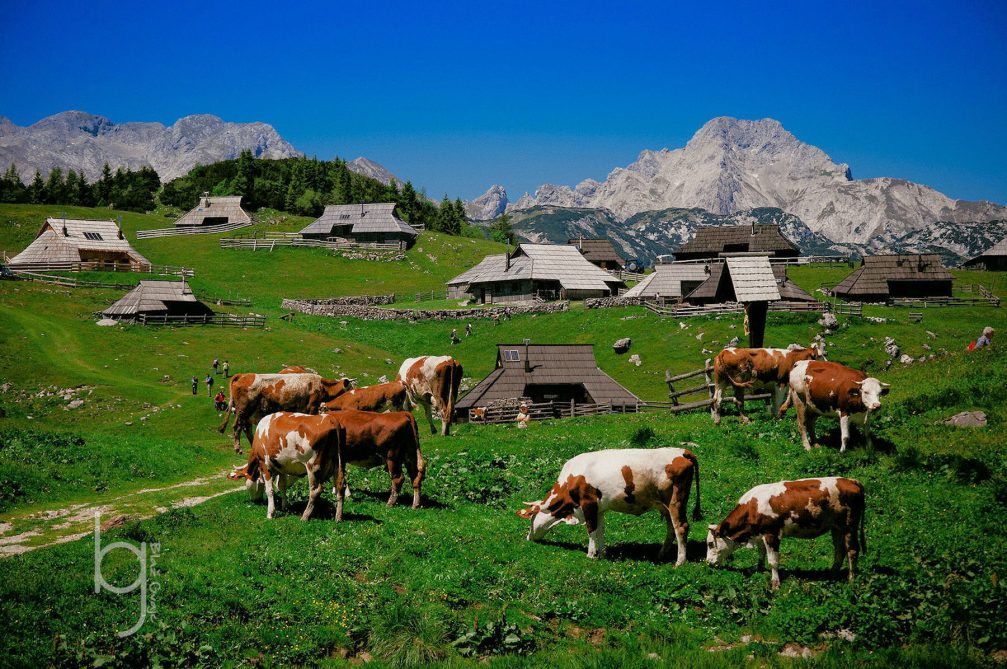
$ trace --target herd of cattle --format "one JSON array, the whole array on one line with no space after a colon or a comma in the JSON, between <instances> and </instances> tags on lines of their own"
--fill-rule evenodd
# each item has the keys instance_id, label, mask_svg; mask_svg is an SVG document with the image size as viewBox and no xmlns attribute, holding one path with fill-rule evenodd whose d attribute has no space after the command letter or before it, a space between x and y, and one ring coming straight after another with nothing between
<instances>
[{"instance_id":1,"label":"herd of cattle","mask_svg":"<svg viewBox=\"0 0 1007 669\"><path fill-rule=\"evenodd\" d=\"M290 367L277 374L239 374L232 377L230 407L219 429L223 433L233 412L235 452L241 453L240 436L243 431L252 445L247 463L228 474L228 479L243 481L256 501L267 495L267 518L275 516L275 489L287 509L287 489L292 479L308 477L310 495L301 520L308 520L325 483L332 480L337 522L342 519L344 500L349 494L344 466L385 466L392 480L388 506L395 505L406 471L413 488L412 508L418 508L425 469L413 407L423 406L433 434L437 432L432 412L440 413L442 435L448 436L462 373L461 364L446 355L406 359L393 382L355 389L351 379L328 380L304 368ZM697 492L692 518L701 518L699 462L694 452L679 448L605 450L580 454L566 463L545 499L527 503L517 514L532 522L527 538L538 542L558 523L584 524L589 538L588 557L598 557L604 554L604 516L607 511L639 515L657 507L669 526L659 557L664 558L677 542L676 566L685 562L688 525L686 510L693 481ZM857 370L826 360L821 341L806 348L725 348L713 361L712 419L719 425L722 401L734 401L744 422L750 421L743 411L745 391L772 391L774 415L782 417L793 404L804 448L811 449L817 416L837 416L841 430L841 452L847 448L850 422L861 425L869 444L868 419L890 386ZM760 569L768 559L774 588L779 587L779 547L782 537L814 538L831 531L835 553L834 571L848 561L848 577L852 581L859 553L867 548L864 533L865 491L857 480L837 477L819 477L761 485L749 490L721 523L708 526L707 562L718 565L739 547L750 546L760 551ZM736 397L723 396L732 388ZM253 437L251 425L258 420Z\"/></svg>"}]
</instances>

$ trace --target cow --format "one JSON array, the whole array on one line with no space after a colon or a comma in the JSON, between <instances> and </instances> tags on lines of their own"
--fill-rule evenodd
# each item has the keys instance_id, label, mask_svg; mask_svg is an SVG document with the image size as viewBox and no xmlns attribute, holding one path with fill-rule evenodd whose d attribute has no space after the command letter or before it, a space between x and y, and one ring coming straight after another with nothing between
<instances>
[{"instance_id":1,"label":"cow","mask_svg":"<svg viewBox=\"0 0 1007 669\"><path fill-rule=\"evenodd\" d=\"M349 390L353 386L350 379L329 380L315 374L304 373L284 374L265 374L243 373L232 376L230 380L230 401L222 423L217 429L221 434L225 431L232 413L236 416L233 431L235 452L241 454L240 435L243 430L249 443L253 442L252 427L254 419L279 411L293 411L311 414L317 413L324 402L332 400Z\"/></svg>"},{"instance_id":2,"label":"cow","mask_svg":"<svg viewBox=\"0 0 1007 669\"><path fill-rule=\"evenodd\" d=\"M614 449L581 454L566 462L556 482L544 500L524 503L526 508L517 511L518 516L532 521L527 537L531 541L540 541L557 523L586 524L589 541L587 556L593 559L604 555L604 514L608 511L640 515L656 507L668 523L667 535L658 555L662 560L669 554L676 536L678 545L676 567L685 562L688 527L686 512L691 484L695 476L696 496L693 519L701 518L699 466L696 456L687 449L667 447L656 449Z\"/></svg>"},{"instance_id":3,"label":"cow","mask_svg":"<svg viewBox=\"0 0 1007 669\"><path fill-rule=\"evenodd\" d=\"M825 359L824 343L816 340L806 349L793 344L788 349L770 348L743 348L729 347L722 350L713 360L713 401L711 405L711 413L714 423L719 425L721 418L720 410L725 390L734 387L736 397L727 399L737 405L742 422L749 423L750 419L744 414L744 394L746 389L769 390L773 393L773 414L784 401L790 372L796 363L803 360Z\"/></svg>"},{"instance_id":4,"label":"cow","mask_svg":"<svg viewBox=\"0 0 1007 669\"><path fill-rule=\"evenodd\" d=\"M274 478L280 493L284 510L288 507L287 489L290 477L299 478L307 475L309 480L309 499L301 518L302 522L309 519L325 481L334 477L339 488L343 486L344 469L341 459L345 442L345 430L335 415L314 415L292 412L277 412L265 416L257 425L248 461L243 469L236 469L227 476L234 481L244 478L254 498L258 493L258 482L261 477L267 498L267 518L272 519L275 513ZM337 498L336 521L341 520L341 500Z\"/></svg>"},{"instance_id":5,"label":"cow","mask_svg":"<svg viewBox=\"0 0 1007 669\"><path fill-rule=\"evenodd\" d=\"M779 589L780 581L778 569L780 540L784 537L815 538L831 530L834 547L833 572L840 572L844 558L849 562L848 580L852 583L859 553L867 551L864 529L865 491L861 483L853 479L837 477L823 477L758 485L740 497L737 505L719 525L708 525L707 548L707 562L715 566L728 558L739 546L755 547L759 552L759 569L763 568L767 557L771 571L771 585L774 590Z\"/></svg>"},{"instance_id":6,"label":"cow","mask_svg":"<svg viewBox=\"0 0 1007 669\"><path fill-rule=\"evenodd\" d=\"M397 381L359 388L355 388L322 405L325 411L337 411L347 409L378 412L397 411L409 411L411 408L404 383Z\"/></svg>"},{"instance_id":7,"label":"cow","mask_svg":"<svg viewBox=\"0 0 1007 669\"><path fill-rule=\"evenodd\" d=\"M872 445L868 424L869 415L881 407L880 397L888 393L891 386L860 371L834 362L804 361L795 364L789 379L789 394L786 402L779 408L779 416L783 415L792 402L796 410L798 426L804 448L809 451L815 439L814 431L816 418L821 415L838 417L840 423L841 437L840 453L845 451L850 437L850 423L861 424L868 448Z\"/></svg>"},{"instance_id":8,"label":"cow","mask_svg":"<svg viewBox=\"0 0 1007 669\"><path fill-rule=\"evenodd\" d=\"M437 433L432 413L432 408L439 412L441 419L441 435L448 436L450 429L457 395L463 372L461 364L449 356L426 356L404 360L400 368L396 380L405 384L409 400L414 405L423 405L432 435Z\"/></svg>"},{"instance_id":9,"label":"cow","mask_svg":"<svg viewBox=\"0 0 1007 669\"><path fill-rule=\"evenodd\" d=\"M476 407L470 410L470 420L473 422L482 422L486 420L486 407Z\"/></svg>"}]
</instances>

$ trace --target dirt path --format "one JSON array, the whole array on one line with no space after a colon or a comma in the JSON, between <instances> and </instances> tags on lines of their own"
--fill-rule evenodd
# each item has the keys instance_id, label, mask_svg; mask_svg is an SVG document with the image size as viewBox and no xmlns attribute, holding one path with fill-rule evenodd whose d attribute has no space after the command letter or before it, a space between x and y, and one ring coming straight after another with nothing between
<instances>
[{"instance_id":1,"label":"dirt path","mask_svg":"<svg viewBox=\"0 0 1007 669\"><path fill-rule=\"evenodd\" d=\"M126 515L131 520L148 518L175 508L192 507L219 496L237 491L242 488L225 479L226 470L218 473L163 487L148 488L98 501L73 504L59 508L0 514L0 558L20 554L37 549L77 540L94 532L94 515L100 512L103 523L119 515Z\"/></svg>"}]
</instances>

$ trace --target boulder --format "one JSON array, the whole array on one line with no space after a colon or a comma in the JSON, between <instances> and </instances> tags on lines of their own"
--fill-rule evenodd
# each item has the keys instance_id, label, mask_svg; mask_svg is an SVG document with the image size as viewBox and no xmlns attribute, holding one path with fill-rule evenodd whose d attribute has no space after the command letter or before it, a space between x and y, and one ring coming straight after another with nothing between
<instances>
[{"instance_id":1,"label":"boulder","mask_svg":"<svg viewBox=\"0 0 1007 669\"><path fill-rule=\"evenodd\" d=\"M628 358L628 362L638 367L642 364L642 362L638 354L634 354Z\"/></svg>"},{"instance_id":2,"label":"boulder","mask_svg":"<svg viewBox=\"0 0 1007 669\"><path fill-rule=\"evenodd\" d=\"M624 353L628 351L630 347L632 342L631 338L626 337L617 340L612 346L615 353L620 354Z\"/></svg>"},{"instance_id":3,"label":"boulder","mask_svg":"<svg viewBox=\"0 0 1007 669\"><path fill-rule=\"evenodd\" d=\"M114 326L118 324L118 321L108 318L104 318L97 321L96 325L104 327Z\"/></svg>"},{"instance_id":4,"label":"boulder","mask_svg":"<svg viewBox=\"0 0 1007 669\"><path fill-rule=\"evenodd\" d=\"M984 427L987 423L986 414L982 411L965 411L957 414L944 421L945 424L960 427Z\"/></svg>"},{"instance_id":5,"label":"boulder","mask_svg":"<svg viewBox=\"0 0 1007 669\"><path fill-rule=\"evenodd\" d=\"M907 354L902 354L900 358L899 359L900 363L906 365L910 364L913 362L913 358Z\"/></svg>"},{"instance_id":6,"label":"boulder","mask_svg":"<svg viewBox=\"0 0 1007 669\"><path fill-rule=\"evenodd\" d=\"M834 329L838 327L839 323L837 318L832 312L828 312L823 314L822 318L818 322L819 325L827 329Z\"/></svg>"}]
</instances>

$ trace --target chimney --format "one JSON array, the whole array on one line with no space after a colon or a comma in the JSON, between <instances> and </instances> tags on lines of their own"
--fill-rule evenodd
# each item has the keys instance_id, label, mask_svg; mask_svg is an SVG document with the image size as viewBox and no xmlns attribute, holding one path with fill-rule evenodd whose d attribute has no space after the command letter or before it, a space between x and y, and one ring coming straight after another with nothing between
<instances>
[{"instance_id":1,"label":"chimney","mask_svg":"<svg viewBox=\"0 0 1007 669\"><path fill-rule=\"evenodd\" d=\"M751 236L755 236L756 232L756 224L754 220L753 219L751 226Z\"/></svg>"},{"instance_id":2,"label":"chimney","mask_svg":"<svg viewBox=\"0 0 1007 669\"><path fill-rule=\"evenodd\" d=\"M64 237L68 237L68 231L66 225L66 214L67 213L63 212L63 221L62 230Z\"/></svg>"},{"instance_id":3,"label":"chimney","mask_svg":"<svg viewBox=\"0 0 1007 669\"><path fill-rule=\"evenodd\" d=\"M510 249L510 245L508 242L507 249L505 255L505 272L509 271L511 264Z\"/></svg>"},{"instance_id":4,"label":"chimney","mask_svg":"<svg viewBox=\"0 0 1007 669\"><path fill-rule=\"evenodd\" d=\"M202 193L202 199L201 206L205 208L210 206L209 199L209 193L210 192L206 191Z\"/></svg>"},{"instance_id":5,"label":"chimney","mask_svg":"<svg viewBox=\"0 0 1007 669\"><path fill-rule=\"evenodd\" d=\"M524 345L524 370L527 374L531 372L531 368L528 353L529 355L529 351L530 339L526 337L523 341Z\"/></svg>"}]
</instances>

